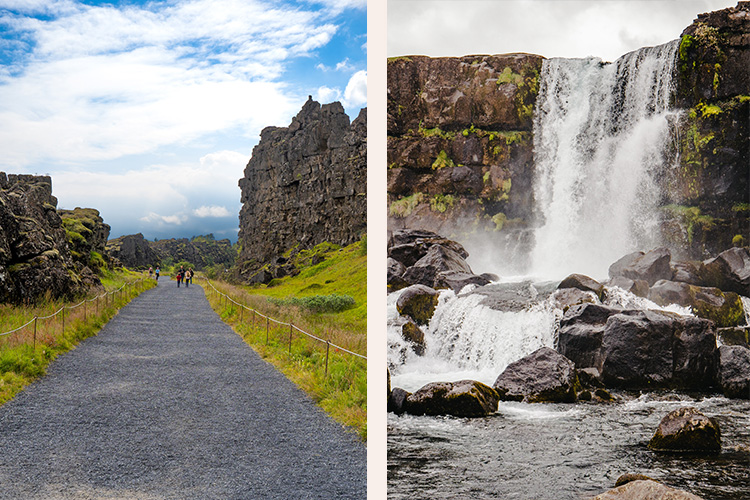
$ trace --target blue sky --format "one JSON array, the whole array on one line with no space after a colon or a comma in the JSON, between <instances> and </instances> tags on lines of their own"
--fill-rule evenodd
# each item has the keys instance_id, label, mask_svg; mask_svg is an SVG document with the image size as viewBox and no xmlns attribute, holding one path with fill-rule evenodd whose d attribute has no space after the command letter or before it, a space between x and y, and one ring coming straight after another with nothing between
<instances>
[{"instance_id":1,"label":"blue sky","mask_svg":"<svg viewBox=\"0 0 750 500\"><path fill-rule=\"evenodd\" d=\"M51 175L59 208L89 207L99 209L105 221L112 226L111 237L141 232L148 238L185 237L212 232L217 238L236 239L240 202L239 179L264 126L287 126L310 95L321 103L341 101L352 120L367 103L367 70L366 0L271 1L261 0L180 0L150 1L0 0L0 152L0 171Z\"/></svg>"}]
</instances>

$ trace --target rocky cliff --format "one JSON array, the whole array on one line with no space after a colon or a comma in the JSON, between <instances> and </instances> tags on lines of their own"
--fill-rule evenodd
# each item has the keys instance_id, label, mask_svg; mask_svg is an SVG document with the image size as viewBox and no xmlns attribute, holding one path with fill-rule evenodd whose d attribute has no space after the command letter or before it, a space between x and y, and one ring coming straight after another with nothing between
<instances>
[{"instance_id":1,"label":"rocky cliff","mask_svg":"<svg viewBox=\"0 0 750 500\"><path fill-rule=\"evenodd\" d=\"M677 86L677 106L685 110L679 121L676 142L679 148L679 164L665 180L665 235L673 246L689 248L688 256L702 258L732 246L750 245L750 2L740 2L736 7L699 15L692 25L685 29L680 39Z\"/></svg>"},{"instance_id":2,"label":"rocky cliff","mask_svg":"<svg viewBox=\"0 0 750 500\"><path fill-rule=\"evenodd\" d=\"M59 210L58 213L61 218L68 242L71 255L78 266L86 266L95 272L101 273L107 266L106 244L110 233L111 227L103 221L98 210L91 208L83 208L77 207L73 210Z\"/></svg>"},{"instance_id":3,"label":"rocky cliff","mask_svg":"<svg viewBox=\"0 0 750 500\"><path fill-rule=\"evenodd\" d=\"M308 249L324 241L344 245L357 241L366 229L366 108L351 124L341 104L336 102L322 106L310 98L288 127L269 127L265 128L240 181L242 208L240 214L239 240L241 247L238 270L244 280L264 281L285 273L284 264L290 253L296 250Z\"/></svg>"},{"instance_id":4,"label":"rocky cliff","mask_svg":"<svg viewBox=\"0 0 750 500\"><path fill-rule=\"evenodd\" d=\"M185 238L179 239L164 239L149 243L162 262L170 259L175 262L186 261L196 266L199 271L205 267L219 264L228 268L234 265L236 253L229 239L214 240L212 236L207 237L203 236L190 239Z\"/></svg>"},{"instance_id":5,"label":"rocky cliff","mask_svg":"<svg viewBox=\"0 0 750 500\"><path fill-rule=\"evenodd\" d=\"M142 269L159 264L159 257L141 233L133 235L125 235L108 241L106 247L106 251L112 258L116 259L123 265L130 268L138 268Z\"/></svg>"},{"instance_id":6,"label":"rocky cliff","mask_svg":"<svg viewBox=\"0 0 750 500\"><path fill-rule=\"evenodd\" d=\"M388 62L388 181L389 229L411 228L435 231L465 242L468 235L489 231L495 234L494 241L529 248L532 227L538 223L534 197L535 158L532 120L544 57L524 54L434 58L415 56L391 58ZM734 245L747 245L750 234L750 139L750 2L740 2L736 7L701 15L682 34L676 67L674 108L683 110L675 124L673 144L678 162L670 171L659 173L663 241L681 258L705 258Z\"/></svg>"},{"instance_id":7,"label":"rocky cliff","mask_svg":"<svg viewBox=\"0 0 750 500\"><path fill-rule=\"evenodd\" d=\"M456 58L403 57L388 59L388 174L389 228L428 229L455 236L478 231L520 229L528 226L532 213L533 150L532 119L543 58L537 55L511 54L469 56Z\"/></svg>"},{"instance_id":8,"label":"rocky cliff","mask_svg":"<svg viewBox=\"0 0 750 500\"><path fill-rule=\"evenodd\" d=\"M25 303L34 302L46 296L53 298L72 298L85 292L91 287L101 286L100 281L88 268L74 263L69 247L63 220L57 210L57 200L52 194L52 182L49 176L10 175L0 172L0 302Z\"/></svg>"}]
</instances>

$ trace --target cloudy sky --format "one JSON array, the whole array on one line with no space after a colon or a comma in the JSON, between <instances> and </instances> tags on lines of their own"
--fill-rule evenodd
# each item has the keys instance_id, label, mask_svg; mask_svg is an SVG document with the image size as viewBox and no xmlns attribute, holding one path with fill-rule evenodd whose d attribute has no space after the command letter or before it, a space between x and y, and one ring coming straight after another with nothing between
<instances>
[{"instance_id":1,"label":"cloudy sky","mask_svg":"<svg viewBox=\"0 0 750 500\"><path fill-rule=\"evenodd\" d=\"M678 38L685 27L691 24L698 14L737 5L737 0L388 0L388 29L387 51L389 57L405 55L452 56L522 52L538 54L547 57L579 58L594 56L609 62L639 47L658 45Z\"/></svg>"},{"instance_id":2,"label":"cloudy sky","mask_svg":"<svg viewBox=\"0 0 750 500\"><path fill-rule=\"evenodd\" d=\"M321 103L341 100L352 120L367 103L367 66L366 0L108 0L0 0L0 171L51 175L59 208L96 207L112 229L111 237L141 232L148 238L185 237L212 232L216 237L236 239L240 202L239 179L264 126L287 126L310 95Z\"/></svg>"}]
</instances>

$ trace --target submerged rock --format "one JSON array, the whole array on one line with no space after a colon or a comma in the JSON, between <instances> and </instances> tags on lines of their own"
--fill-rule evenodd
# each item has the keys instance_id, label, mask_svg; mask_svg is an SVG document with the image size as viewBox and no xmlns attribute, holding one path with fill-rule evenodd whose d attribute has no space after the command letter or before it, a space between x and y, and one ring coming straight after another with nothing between
<instances>
[{"instance_id":1,"label":"submerged rock","mask_svg":"<svg viewBox=\"0 0 750 500\"><path fill-rule=\"evenodd\" d=\"M654 435L647 446L654 451L679 452L717 452L721 450L721 435L718 423L713 419L706 416L696 409L691 407L683 407L671 412L662 419Z\"/></svg>"},{"instance_id":2,"label":"submerged rock","mask_svg":"<svg viewBox=\"0 0 750 500\"><path fill-rule=\"evenodd\" d=\"M407 413L418 415L450 415L460 417L482 417L496 412L498 405L498 394L494 389L480 382L471 380L465 380L457 382L436 382L428 384L406 398L405 409Z\"/></svg>"},{"instance_id":3,"label":"submerged rock","mask_svg":"<svg viewBox=\"0 0 750 500\"><path fill-rule=\"evenodd\" d=\"M497 379L493 385L501 400L522 401L531 403L540 402L575 402L578 385L578 381L574 363L551 348L543 347L531 354L509 365Z\"/></svg>"},{"instance_id":4,"label":"submerged rock","mask_svg":"<svg viewBox=\"0 0 750 500\"><path fill-rule=\"evenodd\" d=\"M690 493L674 489L652 480L636 480L630 481L623 485L596 496L591 500L692 500L703 500L702 498Z\"/></svg>"},{"instance_id":5,"label":"submerged rock","mask_svg":"<svg viewBox=\"0 0 750 500\"><path fill-rule=\"evenodd\" d=\"M729 398L746 399L750 399L750 350L742 346L725 346L719 347L720 363L718 381L724 395Z\"/></svg>"},{"instance_id":6,"label":"submerged rock","mask_svg":"<svg viewBox=\"0 0 750 500\"><path fill-rule=\"evenodd\" d=\"M427 324L433 315L438 302L439 292L429 287L417 284L406 288L398 298L396 306L399 314L411 317L416 323L422 325Z\"/></svg>"}]
</instances>

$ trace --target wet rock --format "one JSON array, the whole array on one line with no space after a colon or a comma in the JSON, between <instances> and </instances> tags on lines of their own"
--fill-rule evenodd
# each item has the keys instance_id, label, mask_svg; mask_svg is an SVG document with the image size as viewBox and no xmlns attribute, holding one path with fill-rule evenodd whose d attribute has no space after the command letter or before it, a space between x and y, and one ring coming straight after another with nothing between
<instances>
[{"instance_id":1,"label":"wet rock","mask_svg":"<svg viewBox=\"0 0 750 500\"><path fill-rule=\"evenodd\" d=\"M672 281L680 282L698 286L702 286L702 281L700 276L702 263L693 261L680 261L672 263L673 272Z\"/></svg>"},{"instance_id":2,"label":"wet rock","mask_svg":"<svg viewBox=\"0 0 750 500\"><path fill-rule=\"evenodd\" d=\"M616 480L615 487L618 487L633 481L641 480L650 481L655 481L651 477L641 474L626 473L622 475Z\"/></svg>"},{"instance_id":3,"label":"wet rock","mask_svg":"<svg viewBox=\"0 0 750 500\"><path fill-rule=\"evenodd\" d=\"M424 256L412 266L408 268L403 275L403 279L409 283L420 284L432 287L437 287L438 283L438 274L447 271L455 271L463 273L473 274L469 266L461 255L450 248L439 245L432 245Z\"/></svg>"},{"instance_id":4,"label":"wet rock","mask_svg":"<svg viewBox=\"0 0 750 500\"><path fill-rule=\"evenodd\" d=\"M661 279L671 279L672 275L672 271L670 266L671 254L667 248L662 247L653 250L647 253L637 252L626 255L611 265L609 269L609 277L623 276L635 280L643 279L651 286Z\"/></svg>"},{"instance_id":5,"label":"wet rock","mask_svg":"<svg viewBox=\"0 0 750 500\"><path fill-rule=\"evenodd\" d=\"M607 386L634 389L665 387L693 390L708 390L713 386L718 362L715 332L711 321L659 311L646 310L642 311L628 311L611 316L607 321L602 339L601 356L602 376Z\"/></svg>"},{"instance_id":6,"label":"wet rock","mask_svg":"<svg viewBox=\"0 0 750 500\"><path fill-rule=\"evenodd\" d=\"M469 255L462 245L454 241L448 239L434 232L430 231L415 229L404 229L394 231L389 234L388 245L388 256L404 264L407 268L411 266L427 254L428 250L434 245L439 245L450 249L459 254L462 258L466 259Z\"/></svg>"},{"instance_id":7,"label":"wet rock","mask_svg":"<svg viewBox=\"0 0 750 500\"><path fill-rule=\"evenodd\" d=\"M480 382L471 380L464 380L457 382L437 382L428 384L406 398L406 411L411 414L418 415L451 415L459 417L481 417L497 412L498 396L494 389Z\"/></svg>"},{"instance_id":8,"label":"wet rock","mask_svg":"<svg viewBox=\"0 0 750 500\"><path fill-rule=\"evenodd\" d=\"M725 346L719 348L720 363L718 381L722 391L726 397L741 399L750 399L750 349L742 346Z\"/></svg>"},{"instance_id":9,"label":"wet rock","mask_svg":"<svg viewBox=\"0 0 750 500\"><path fill-rule=\"evenodd\" d=\"M554 292L551 297L554 300L555 306L566 312L573 306L589 303L595 304L599 301L596 295L592 292L588 292L573 288L564 288Z\"/></svg>"},{"instance_id":10,"label":"wet rock","mask_svg":"<svg viewBox=\"0 0 750 500\"><path fill-rule=\"evenodd\" d=\"M744 324L745 320L743 306L739 296L733 292L722 292L719 288L709 287L701 287L673 281L660 280L651 287L647 298L661 306L672 304L691 307L696 316L712 320L719 327L729 327Z\"/></svg>"},{"instance_id":11,"label":"wet rock","mask_svg":"<svg viewBox=\"0 0 750 500\"><path fill-rule=\"evenodd\" d=\"M649 291L649 284L644 280L634 280L621 276L616 276L609 281L609 286L618 287L635 295L641 297L646 298Z\"/></svg>"},{"instance_id":12,"label":"wet rock","mask_svg":"<svg viewBox=\"0 0 750 500\"><path fill-rule=\"evenodd\" d=\"M451 288L455 293L459 293L465 286L470 285L482 286L490 283L492 281L483 276L459 271L445 271L438 273L438 274L435 280L435 288Z\"/></svg>"},{"instance_id":13,"label":"wet rock","mask_svg":"<svg viewBox=\"0 0 750 500\"><path fill-rule=\"evenodd\" d=\"M525 310L540 299L539 294L533 287L531 282L524 282L520 283L492 283L475 289L470 293L485 296L480 304L495 310L515 312Z\"/></svg>"},{"instance_id":14,"label":"wet rock","mask_svg":"<svg viewBox=\"0 0 750 500\"><path fill-rule=\"evenodd\" d=\"M388 292L393 292L408 286L408 284L402 277L406 269L402 263L390 257L387 260L387 284Z\"/></svg>"},{"instance_id":15,"label":"wet rock","mask_svg":"<svg viewBox=\"0 0 750 500\"><path fill-rule=\"evenodd\" d=\"M533 353L509 365L497 379L493 385L501 400L532 402L576 402L576 391L579 386L574 363L551 348L543 347Z\"/></svg>"},{"instance_id":16,"label":"wet rock","mask_svg":"<svg viewBox=\"0 0 750 500\"><path fill-rule=\"evenodd\" d=\"M747 326L743 327L717 328L717 335L722 345L738 345L750 348L750 327Z\"/></svg>"},{"instance_id":17,"label":"wet rock","mask_svg":"<svg viewBox=\"0 0 750 500\"><path fill-rule=\"evenodd\" d=\"M602 363L602 341L607 320L612 315L622 313L622 309L595 304L583 304L569 308L561 320L558 335L558 351L564 356L573 361L578 369L593 368L600 372Z\"/></svg>"},{"instance_id":18,"label":"wet rock","mask_svg":"<svg viewBox=\"0 0 750 500\"><path fill-rule=\"evenodd\" d=\"M718 423L713 419L706 416L696 409L691 407L684 407L671 412L662 419L654 435L648 444L649 448L655 451L680 452L719 452L721 448L721 435Z\"/></svg>"},{"instance_id":19,"label":"wet rock","mask_svg":"<svg viewBox=\"0 0 750 500\"><path fill-rule=\"evenodd\" d=\"M406 340L410 342L415 353L421 356L424 352L425 347L424 338L424 333L413 320L410 319L402 325L402 337Z\"/></svg>"},{"instance_id":20,"label":"wet rock","mask_svg":"<svg viewBox=\"0 0 750 500\"><path fill-rule=\"evenodd\" d=\"M732 248L721 253L716 258L705 261L702 270L702 277L705 285L719 288L724 291L731 291L744 296L750 296L750 248L746 247L740 248Z\"/></svg>"},{"instance_id":21,"label":"wet rock","mask_svg":"<svg viewBox=\"0 0 750 500\"><path fill-rule=\"evenodd\" d=\"M593 292L601 301L602 299L604 290L604 286L595 280L587 276L580 274L571 274L560 283L558 287L560 289L574 288L579 290Z\"/></svg>"},{"instance_id":22,"label":"wet rock","mask_svg":"<svg viewBox=\"0 0 750 500\"><path fill-rule=\"evenodd\" d=\"M411 394L403 389L399 388L393 388L390 392L387 404L387 411L395 413L400 415L406 412L406 405L407 400Z\"/></svg>"},{"instance_id":23,"label":"wet rock","mask_svg":"<svg viewBox=\"0 0 750 500\"><path fill-rule=\"evenodd\" d=\"M642 500L703 500L702 498L690 493L668 487L652 480L635 480L596 496L591 500L633 500L637 499Z\"/></svg>"},{"instance_id":24,"label":"wet rock","mask_svg":"<svg viewBox=\"0 0 750 500\"><path fill-rule=\"evenodd\" d=\"M422 325L427 324L433 315L438 302L439 293L435 290L429 287L422 285L412 285L403 290L397 301L396 306L399 314L410 317L418 324Z\"/></svg>"}]
</instances>

